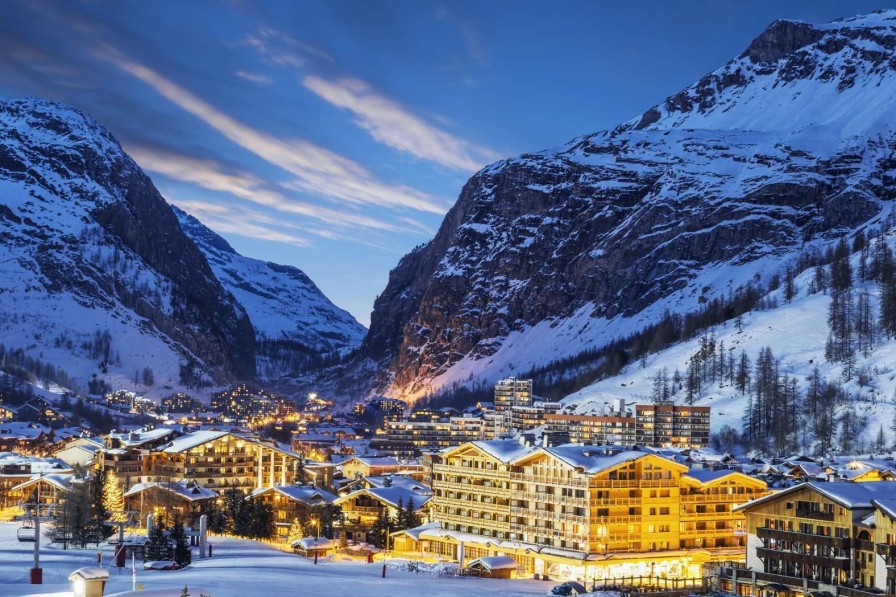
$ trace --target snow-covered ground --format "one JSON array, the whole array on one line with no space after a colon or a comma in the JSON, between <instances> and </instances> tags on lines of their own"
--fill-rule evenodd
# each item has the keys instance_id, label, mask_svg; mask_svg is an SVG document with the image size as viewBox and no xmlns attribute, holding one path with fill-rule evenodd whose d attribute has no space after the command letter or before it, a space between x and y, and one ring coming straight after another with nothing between
<instances>
[{"instance_id":1,"label":"snow-covered ground","mask_svg":"<svg viewBox=\"0 0 896 597\"><path fill-rule=\"evenodd\" d=\"M216 597L243 597L283 595L363 595L367 597L391 597L409 595L425 595L429 597L449 597L471 595L545 595L558 583L527 580L499 580L449 576L443 577L389 568L386 579L381 578L382 564L337 562L320 559L318 565L303 557L279 551L266 544L245 540L215 537L211 539L214 558L196 561L189 568L174 572L143 572L138 563L137 582L146 591L163 588L199 587ZM33 561L33 544L16 541L16 524L0 523L0 597L59 593L73 590L67 576L78 568L96 565L96 549L68 550L42 548L41 555L44 585L29 585L28 577ZM132 585L131 570L111 569L105 594L130 591ZM111 561L112 547L102 547L105 562Z\"/></svg>"},{"instance_id":2,"label":"snow-covered ground","mask_svg":"<svg viewBox=\"0 0 896 597\"><path fill-rule=\"evenodd\" d=\"M860 385L858 373L849 380L843 380L843 365L825 361L825 346L829 333L828 312L831 301L830 293L808 294L814 270L808 269L795 278L797 295L791 303L785 303L781 288L768 295L781 305L772 310L750 312L743 316L741 330L731 320L706 330L706 335L711 335L737 358L744 350L750 359L751 377L759 350L770 346L779 365L779 372L796 378L802 395L806 392L813 369L817 366L826 382L839 382L860 401L855 406L868 420L861 436L869 446L883 427L887 446L895 442L890 426L896 414L896 341L879 334L873 351L866 355L859 352L856 357L856 371L865 371L870 378L865 385ZM699 351L700 336L647 356L645 364L632 363L614 377L601 380L570 395L563 400L564 405L578 414L605 414L615 399L644 403L650 401L654 377L665 368L671 379L675 370L685 376L689 359ZM694 404L712 407L711 430L716 433L725 424L740 430L748 399L726 383L705 383ZM866 292L870 299L873 315L879 313L880 293L876 283L855 281L854 297ZM859 269L858 253L850 259L855 278ZM678 404L684 404L685 392L681 389L672 398ZM888 239L892 248L896 241L892 235Z\"/></svg>"}]
</instances>

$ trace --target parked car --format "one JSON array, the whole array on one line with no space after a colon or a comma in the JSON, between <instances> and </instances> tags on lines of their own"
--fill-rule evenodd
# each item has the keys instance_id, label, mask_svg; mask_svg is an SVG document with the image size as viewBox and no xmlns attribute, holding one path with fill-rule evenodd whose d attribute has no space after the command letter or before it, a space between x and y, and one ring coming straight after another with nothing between
<instances>
[{"instance_id":1,"label":"parked car","mask_svg":"<svg viewBox=\"0 0 896 597\"><path fill-rule=\"evenodd\" d=\"M569 596L578 596L586 593L587 591L583 585L577 582L570 581L558 585L553 588L550 594L552 595Z\"/></svg>"}]
</instances>

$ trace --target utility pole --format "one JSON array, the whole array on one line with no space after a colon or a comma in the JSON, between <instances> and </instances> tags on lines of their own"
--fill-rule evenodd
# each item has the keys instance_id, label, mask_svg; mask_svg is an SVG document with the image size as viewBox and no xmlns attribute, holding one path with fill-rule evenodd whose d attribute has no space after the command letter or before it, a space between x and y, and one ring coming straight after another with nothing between
<instances>
[{"instance_id":1,"label":"utility pole","mask_svg":"<svg viewBox=\"0 0 896 597\"><path fill-rule=\"evenodd\" d=\"M41 536L40 529L40 524L41 488L43 473L39 473L37 488L37 502L35 506L35 525L34 564L30 574L30 584L42 584L42 570L40 567L40 540Z\"/></svg>"}]
</instances>

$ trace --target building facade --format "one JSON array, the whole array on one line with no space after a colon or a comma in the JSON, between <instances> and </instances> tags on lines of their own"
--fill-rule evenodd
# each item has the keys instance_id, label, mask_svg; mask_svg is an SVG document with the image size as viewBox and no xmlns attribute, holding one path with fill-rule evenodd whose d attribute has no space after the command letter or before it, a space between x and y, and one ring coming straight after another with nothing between
<instances>
[{"instance_id":1,"label":"building facade","mask_svg":"<svg viewBox=\"0 0 896 597\"><path fill-rule=\"evenodd\" d=\"M686 466L653 453L619 447L569 444L555 447L525 447L511 440L475 442L444 451L433 464L433 488L432 515L440 528L424 530L415 540L406 532L402 540L413 549L459 559L507 554L517 559L522 573L561 578L586 579L662 574L675 578L693 578L700 574L700 563L742 558L746 537L744 515L733 507L768 494L765 482L733 471L689 471Z\"/></svg>"},{"instance_id":2,"label":"building facade","mask_svg":"<svg viewBox=\"0 0 896 597\"><path fill-rule=\"evenodd\" d=\"M676 405L670 402L659 402L652 404L636 405L636 444L666 447L703 448L709 446L710 428L710 407Z\"/></svg>"}]
</instances>

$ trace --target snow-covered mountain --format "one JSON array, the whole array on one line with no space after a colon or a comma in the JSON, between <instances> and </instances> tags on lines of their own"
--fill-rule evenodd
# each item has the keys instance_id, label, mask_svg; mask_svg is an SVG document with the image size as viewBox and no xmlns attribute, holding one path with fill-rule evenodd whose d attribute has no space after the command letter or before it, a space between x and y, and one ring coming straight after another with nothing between
<instances>
[{"instance_id":1,"label":"snow-covered mountain","mask_svg":"<svg viewBox=\"0 0 896 597\"><path fill-rule=\"evenodd\" d=\"M349 314L332 303L305 273L295 267L257 260L240 255L222 238L192 216L173 206L184 231L197 245L206 257L216 277L246 311L255 330L258 343L257 366L259 378L274 379L293 370L290 366L313 357L354 349L360 344L367 330Z\"/></svg>"},{"instance_id":2,"label":"snow-covered mountain","mask_svg":"<svg viewBox=\"0 0 896 597\"><path fill-rule=\"evenodd\" d=\"M83 113L54 102L30 99L0 102L0 320L0 337L7 350L23 350L30 356L65 370L83 387L95 376L118 388L133 383L135 376L158 387L179 385L183 382L216 383L255 377L255 337L243 308L222 288L201 252L183 233L174 214L146 176L105 129Z\"/></svg>"},{"instance_id":3,"label":"snow-covered mountain","mask_svg":"<svg viewBox=\"0 0 896 597\"><path fill-rule=\"evenodd\" d=\"M89 386L134 389L152 395L275 375L323 354L357 346L364 329L346 313L333 306L304 274L295 268L259 262L237 255L222 239L183 212L174 213L144 173L103 126L77 110L55 102L31 99L0 102L0 342L6 352L21 351L30 359L32 373L81 388Z\"/></svg>"},{"instance_id":4,"label":"snow-covered mountain","mask_svg":"<svg viewBox=\"0 0 896 597\"><path fill-rule=\"evenodd\" d=\"M685 313L754 281L766 281L801 251L823 246L844 233L880 220L890 212L896 171L896 11L887 11L821 25L777 20L737 58L619 128L579 138L559 148L493 163L469 180L433 241L405 256L391 273L389 283L376 302L357 368L379 366L385 371L368 390L414 399L454 383L492 380L598 347L656 321L666 311Z\"/></svg>"}]
</instances>

